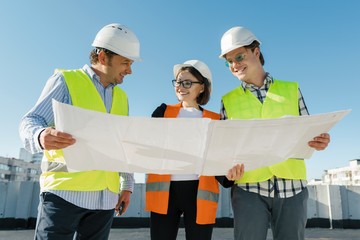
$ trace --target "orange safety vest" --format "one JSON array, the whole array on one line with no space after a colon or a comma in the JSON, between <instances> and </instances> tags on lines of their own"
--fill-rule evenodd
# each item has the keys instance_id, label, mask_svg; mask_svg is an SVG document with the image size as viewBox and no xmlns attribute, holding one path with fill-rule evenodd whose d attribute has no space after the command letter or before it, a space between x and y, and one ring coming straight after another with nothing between
<instances>
[{"instance_id":1,"label":"orange safety vest","mask_svg":"<svg viewBox=\"0 0 360 240\"><path fill-rule=\"evenodd\" d=\"M219 186L215 176L200 176L197 197L197 203L196 224L214 224L215 222L219 196ZM162 175L156 174L148 174L146 185L146 206L145 210L155 212L161 214L167 214L168 208L171 175L167 174ZM181 108L181 103L174 105L168 105L164 114L164 118L176 118ZM221 119L219 114L203 109L203 118L210 118L216 120Z\"/></svg>"}]
</instances>

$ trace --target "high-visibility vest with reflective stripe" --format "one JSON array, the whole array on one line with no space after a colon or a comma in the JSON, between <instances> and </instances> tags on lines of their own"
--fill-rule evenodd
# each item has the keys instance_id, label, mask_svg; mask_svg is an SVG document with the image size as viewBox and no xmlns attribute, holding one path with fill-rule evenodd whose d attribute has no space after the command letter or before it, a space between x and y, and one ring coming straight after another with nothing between
<instances>
[{"instance_id":1,"label":"high-visibility vest with reflective stripe","mask_svg":"<svg viewBox=\"0 0 360 240\"><path fill-rule=\"evenodd\" d=\"M44 155L42 163L42 170L43 172L40 177L40 181L41 191L52 190L90 191L94 191L103 190L107 188L111 191L117 193L119 192L119 172L97 171L68 172L62 150L51 150L49 151L44 151ZM91 80L83 70L79 69L80 70L60 70L62 72L71 97L72 105L91 110L102 112L106 112L105 106L100 96ZM113 90L113 96L112 107L110 112L111 114L128 115L128 107L127 96L123 90L116 86ZM84 122L88 121L84 118Z\"/></svg>"},{"instance_id":2,"label":"high-visibility vest with reflective stripe","mask_svg":"<svg viewBox=\"0 0 360 240\"><path fill-rule=\"evenodd\" d=\"M249 90L245 90L240 86L223 96L222 100L228 117L228 119L244 119L267 118L278 118L287 115L299 116L298 93L298 84L294 82L289 82L276 80L271 85L266 95L265 101L262 104ZM246 172L241 179L236 181L236 183L253 183L267 180L274 176L287 179L306 179L306 168L303 160L293 159L288 159L283 162L278 164Z\"/></svg>"},{"instance_id":3,"label":"high-visibility vest with reflective stripe","mask_svg":"<svg viewBox=\"0 0 360 240\"><path fill-rule=\"evenodd\" d=\"M200 176L199 181L197 197L197 203L196 224L211 224L215 223L217 209L219 196L219 186L215 176ZM167 214L168 208L171 175L166 174L162 175L156 174L148 174L146 184L146 211L150 211L162 214ZM181 103L174 105L167 105L164 117L171 118L176 118L181 108ZM217 120L221 119L219 114L203 109L203 117Z\"/></svg>"}]
</instances>

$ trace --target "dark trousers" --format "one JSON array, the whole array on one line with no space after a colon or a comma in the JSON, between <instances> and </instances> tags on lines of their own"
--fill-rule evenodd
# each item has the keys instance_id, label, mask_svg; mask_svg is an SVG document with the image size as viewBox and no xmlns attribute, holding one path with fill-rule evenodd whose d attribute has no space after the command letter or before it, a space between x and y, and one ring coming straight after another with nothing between
<instances>
[{"instance_id":1,"label":"dark trousers","mask_svg":"<svg viewBox=\"0 0 360 240\"><path fill-rule=\"evenodd\" d=\"M182 214L183 216L186 238L188 240L211 240L211 237L213 229L213 224L209 224L201 225L196 223L196 204L197 190L199 181L195 180L196 181L172 181L170 185L170 194L168 210L168 214L160 214L152 212L150 216L151 234L151 240L175 240L177 236L181 217Z\"/></svg>"},{"instance_id":2,"label":"dark trousers","mask_svg":"<svg viewBox=\"0 0 360 240\"><path fill-rule=\"evenodd\" d=\"M234 239L239 240L265 240L266 238L269 225L271 226L274 240L305 240L304 235L307 218L307 208L308 192L307 188L294 196L289 198L280 198L276 193L274 198L266 197L259 195L259 194L246 191L235 185L232 187L231 194L232 204L234 215Z\"/></svg>"},{"instance_id":3,"label":"dark trousers","mask_svg":"<svg viewBox=\"0 0 360 240\"><path fill-rule=\"evenodd\" d=\"M108 239L110 230L112 223L114 214L114 210L90 210L78 207L68 202L54 194L45 192L41 193L34 239L39 240L47 239L48 240L74 240L72 239L101 240Z\"/></svg>"}]
</instances>

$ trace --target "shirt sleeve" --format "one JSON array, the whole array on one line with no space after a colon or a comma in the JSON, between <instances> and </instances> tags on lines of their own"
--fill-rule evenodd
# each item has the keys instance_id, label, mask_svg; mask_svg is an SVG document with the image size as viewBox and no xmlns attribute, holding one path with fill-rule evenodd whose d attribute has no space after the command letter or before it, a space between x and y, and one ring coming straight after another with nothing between
<instances>
[{"instance_id":1,"label":"shirt sleeve","mask_svg":"<svg viewBox=\"0 0 360 240\"><path fill-rule=\"evenodd\" d=\"M133 192L134 188L134 182L135 184L134 175L133 173L120 173L120 191L125 190L129 190L127 191Z\"/></svg>"},{"instance_id":2,"label":"shirt sleeve","mask_svg":"<svg viewBox=\"0 0 360 240\"><path fill-rule=\"evenodd\" d=\"M62 73L56 73L50 77L46 83L44 88L39 98L36 103L30 111L23 116L20 122L19 129L19 134L22 141L26 150L33 154L42 151L39 142L39 135L45 128L54 126L54 117L52 109L52 99L65 103L70 103L70 99L68 90L65 83Z\"/></svg>"},{"instance_id":3,"label":"shirt sleeve","mask_svg":"<svg viewBox=\"0 0 360 240\"><path fill-rule=\"evenodd\" d=\"M226 120L227 118L227 116L226 111L224 106L223 101L221 101L220 116L220 120Z\"/></svg>"},{"instance_id":4,"label":"shirt sleeve","mask_svg":"<svg viewBox=\"0 0 360 240\"><path fill-rule=\"evenodd\" d=\"M167 105L164 103L161 104L161 105L156 108L152 114L152 117L156 118L160 118L164 117L165 109L166 111Z\"/></svg>"},{"instance_id":5,"label":"shirt sleeve","mask_svg":"<svg viewBox=\"0 0 360 240\"><path fill-rule=\"evenodd\" d=\"M235 182L236 181L232 181L228 180L226 176L215 176L216 180L225 188L228 188L233 186Z\"/></svg>"},{"instance_id":6,"label":"shirt sleeve","mask_svg":"<svg viewBox=\"0 0 360 240\"><path fill-rule=\"evenodd\" d=\"M301 116L305 115L309 115L309 113L306 105L302 94L300 88L298 89L299 95L299 115Z\"/></svg>"}]
</instances>

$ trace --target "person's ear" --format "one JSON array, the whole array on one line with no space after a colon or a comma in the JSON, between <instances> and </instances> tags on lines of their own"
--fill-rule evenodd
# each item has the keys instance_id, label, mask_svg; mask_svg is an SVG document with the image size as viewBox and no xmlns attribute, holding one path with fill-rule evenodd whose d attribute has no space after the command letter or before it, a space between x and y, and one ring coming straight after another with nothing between
<instances>
[{"instance_id":1,"label":"person's ear","mask_svg":"<svg viewBox=\"0 0 360 240\"><path fill-rule=\"evenodd\" d=\"M254 50L254 53L256 57L260 57L260 50L257 46Z\"/></svg>"},{"instance_id":2,"label":"person's ear","mask_svg":"<svg viewBox=\"0 0 360 240\"><path fill-rule=\"evenodd\" d=\"M107 57L105 52L102 50L98 53L98 59L99 63L104 64L105 64L106 60L106 56Z\"/></svg>"}]
</instances>

